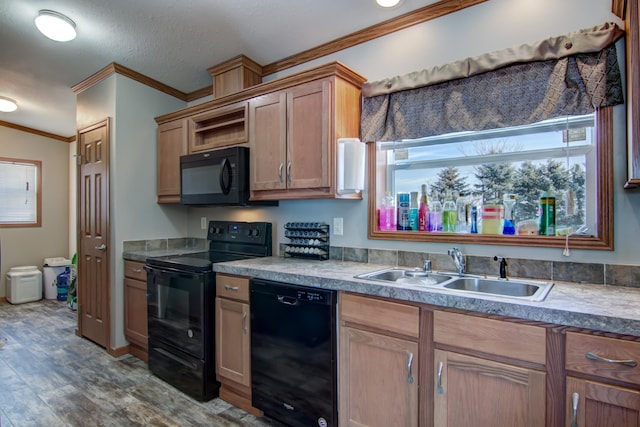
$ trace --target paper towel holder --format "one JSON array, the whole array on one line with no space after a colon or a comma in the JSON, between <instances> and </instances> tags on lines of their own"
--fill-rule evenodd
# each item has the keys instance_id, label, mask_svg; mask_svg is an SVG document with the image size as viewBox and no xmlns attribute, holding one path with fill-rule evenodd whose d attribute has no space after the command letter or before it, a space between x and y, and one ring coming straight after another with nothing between
<instances>
[{"instance_id":1,"label":"paper towel holder","mask_svg":"<svg viewBox=\"0 0 640 427\"><path fill-rule=\"evenodd\" d=\"M364 190L366 161L365 163L366 144L360 141L359 138L338 138L337 163L337 193L341 195L348 194L357 194Z\"/></svg>"}]
</instances>

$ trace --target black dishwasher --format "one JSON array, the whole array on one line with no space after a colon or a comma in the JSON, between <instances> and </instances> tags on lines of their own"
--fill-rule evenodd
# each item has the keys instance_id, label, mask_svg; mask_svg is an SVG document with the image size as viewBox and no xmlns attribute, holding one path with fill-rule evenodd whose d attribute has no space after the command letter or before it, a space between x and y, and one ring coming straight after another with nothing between
<instances>
[{"instance_id":1,"label":"black dishwasher","mask_svg":"<svg viewBox=\"0 0 640 427\"><path fill-rule=\"evenodd\" d=\"M337 426L336 309L336 291L256 279L250 281L252 404L269 416L291 426Z\"/></svg>"}]
</instances>

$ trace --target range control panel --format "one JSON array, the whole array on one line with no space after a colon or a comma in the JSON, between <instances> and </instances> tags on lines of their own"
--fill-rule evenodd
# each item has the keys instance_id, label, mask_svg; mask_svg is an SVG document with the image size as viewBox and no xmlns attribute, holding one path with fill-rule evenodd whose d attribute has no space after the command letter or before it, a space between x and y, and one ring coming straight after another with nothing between
<instances>
[{"instance_id":1,"label":"range control panel","mask_svg":"<svg viewBox=\"0 0 640 427\"><path fill-rule=\"evenodd\" d=\"M272 232L272 224L267 222L241 222L219 221L210 221L208 227L207 239L214 242L246 243L263 245L267 244L271 244Z\"/></svg>"}]
</instances>

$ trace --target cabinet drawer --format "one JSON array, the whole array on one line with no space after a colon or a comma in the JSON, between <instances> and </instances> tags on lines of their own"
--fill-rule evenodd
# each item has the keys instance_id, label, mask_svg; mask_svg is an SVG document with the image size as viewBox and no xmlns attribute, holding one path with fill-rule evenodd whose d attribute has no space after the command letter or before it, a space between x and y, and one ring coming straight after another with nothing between
<instances>
[{"instance_id":1,"label":"cabinet drawer","mask_svg":"<svg viewBox=\"0 0 640 427\"><path fill-rule=\"evenodd\" d=\"M342 293L340 301L341 321L350 322L372 327L378 329L411 337L419 338L419 308L414 306L374 299L372 298Z\"/></svg>"},{"instance_id":2,"label":"cabinet drawer","mask_svg":"<svg viewBox=\"0 0 640 427\"><path fill-rule=\"evenodd\" d=\"M216 276L216 295L219 297L233 299L246 302L249 302L249 278L245 277L222 274L218 273Z\"/></svg>"},{"instance_id":3,"label":"cabinet drawer","mask_svg":"<svg viewBox=\"0 0 640 427\"><path fill-rule=\"evenodd\" d=\"M434 311L434 342L469 350L482 352L545 365L546 355L546 330L540 327L453 313Z\"/></svg>"},{"instance_id":4,"label":"cabinet drawer","mask_svg":"<svg viewBox=\"0 0 640 427\"><path fill-rule=\"evenodd\" d=\"M626 341L618 339L571 332L566 333L566 369L568 370L636 384L640 384L640 347L640 342ZM619 361L631 361L636 362L636 367L628 366L622 363L615 363L587 358L588 353L608 359Z\"/></svg>"},{"instance_id":5,"label":"cabinet drawer","mask_svg":"<svg viewBox=\"0 0 640 427\"><path fill-rule=\"evenodd\" d=\"M138 280L146 282L146 273L144 269L144 263L135 261L125 260L124 263L125 271L124 275L127 277Z\"/></svg>"}]
</instances>

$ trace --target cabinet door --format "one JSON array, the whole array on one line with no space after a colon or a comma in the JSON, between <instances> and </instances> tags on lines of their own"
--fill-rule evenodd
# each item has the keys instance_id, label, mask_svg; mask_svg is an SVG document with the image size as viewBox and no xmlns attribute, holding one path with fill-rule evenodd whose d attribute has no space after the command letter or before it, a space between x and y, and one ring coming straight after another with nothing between
<instances>
[{"instance_id":1,"label":"cabinet door","mask_svg":"<svg viewBox=\"0 0 640 427\"><path fill-rule=\"evenodd\" d=\"M340 334L340 389L339 426L418 426L418 343L390 337L349 327L342 327Z\"/></svg>"},{"instance_id":2,"label":"cabinet door","mask_svg":"<svg viewBox=\"0 0 640 427\"><path fill-rule=\"evenodd\" d=\"M330 185L329 174L333 167L330 163L330 132L332 124L331 105L332 98L331 81L325 79L300 85L289 90L287 99L288 119L287 174L287 188L294 189L301 189L327 187Z\"/></svg>"},{"instance_id":3,"label":"cabinet door","mask_svg":"<svg viewBox=\"0 0 640 427\"><path fill-rule=\"evenodd\" d=\"M157 147L157 203L179 203L180 195L180 156L187 154L187 128L185 120L178 120L165 123L158 126Z\"/></svg>"},{"instance_id":4,"label":"cabinet door","mask_svg":"<svg viewBox=\"0 0 640 427\"><path fill-rule=\"evenodd\" d=\"M574 420L572 396L575 392L578 396L576 418L577 426L582 427L640 427L640 391L575 378L567 377L566 423L568 427Z\"/></svg>"},{"instance_id":5,"label":"cabinet door","mask_svg":"<svg viewBox=\"0 0 640 427\"><path fill-rule=\"evenodd\" d=\"M546 373L455 353L436 350L435 355L434 427L443 427L489 426L496 427L543 427L545 423L545 387Z\"/></svg>"},{"instance_id":6,"label":"cabinet door","mask_svg":"<svg viewBox=\"0 0 640 427\"><path fill-rule=\"evenodd\" d=\"M251 150L250 158L251 180L251 191L286 189L286 92L282 91L260 96L250 101L249 137Z\"/></svg>"},{"instance_id":7,"label":"cabinet door","mask_svg":"<svg viewBox=\"0 0 640 427\"><path fill-rule=\"evenodd\" d=\"M221 298L216 298L216 371L222 382L227 379L248 387L251 383L250 368L250 340L249 305Z\"/></svg>"},{"instance_id":8,"label":"cabinet door","mask_svg":"<svg viewBox=\"0 0 640 427\"><path fill-rule=\"evenodd\" d=\"M125 337L129 340L145 350L147 349L148 333L147 310L147 286L145 282L124 277L124 300L125 312L124 327Z\"/></svg>"}]
</instances>

